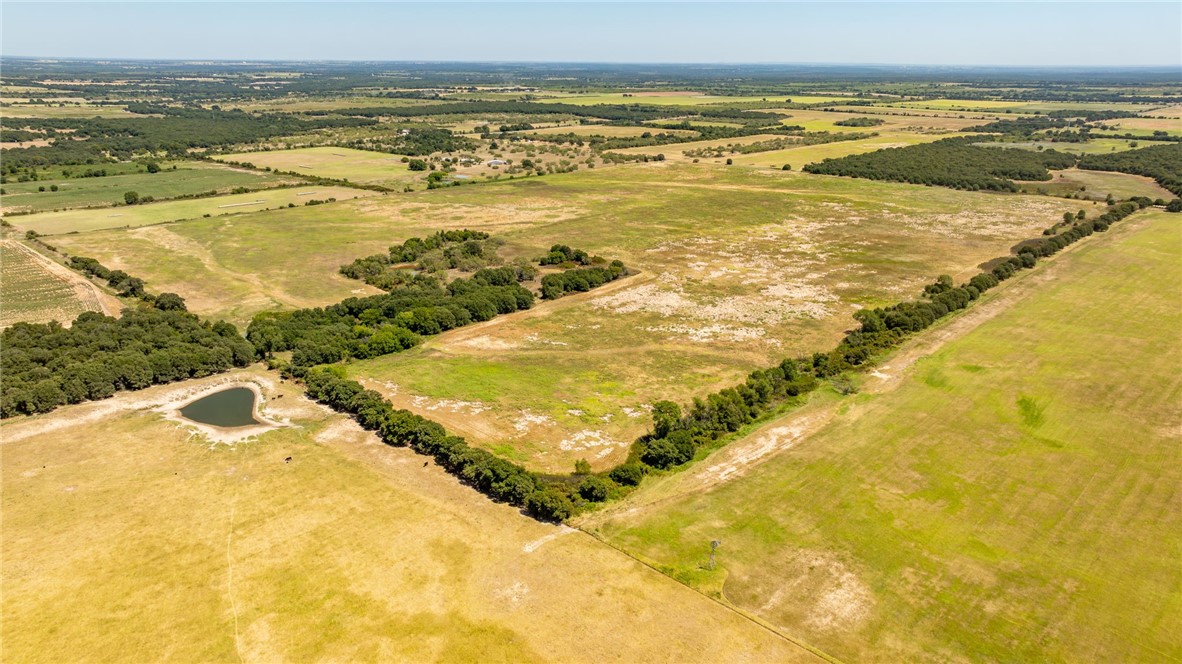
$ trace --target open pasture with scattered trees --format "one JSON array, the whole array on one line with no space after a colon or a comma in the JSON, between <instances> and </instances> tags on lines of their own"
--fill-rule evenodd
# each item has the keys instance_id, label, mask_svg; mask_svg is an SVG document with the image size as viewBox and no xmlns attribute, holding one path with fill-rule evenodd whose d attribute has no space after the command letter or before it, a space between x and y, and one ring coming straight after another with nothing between
<instances>
[{"instance_id":1,"label":"open pasture with scattered trees","mask_svg":"<svg viewBox=\"0 0 1182 664\"><path fill-rule=\"evenodd\" d=\"M1182 523L1174 489L1181 480L1175 459L1182 413L1182 367L1170 350L1182 321L1178 284L1182 271L1175 215L1145 211L1090 239L972 306L993 309L975 329L954 319L934 330L948 345L916 338L922 353L905 347L852 397L818 394L808 405L730 444L749 451L732 456L725 448L691 470L647 485L631 498L633 509L591 516L587 527L691 585L720 595L776 627L841 659L944 659L936 653L974 653L982 658L1151 660L1182 655L1174 635L1182 624L1182 610L1171 594L1181 581L1176 534ZM716 571L702 566L711 539L722 540Z\"/></svg>"}]
</instances>

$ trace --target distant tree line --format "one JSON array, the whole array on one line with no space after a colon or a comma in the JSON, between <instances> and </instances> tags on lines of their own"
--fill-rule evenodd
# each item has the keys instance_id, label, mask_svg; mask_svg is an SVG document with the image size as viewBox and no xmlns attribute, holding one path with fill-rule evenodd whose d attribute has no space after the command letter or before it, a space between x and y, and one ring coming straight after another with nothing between
<instances>
[{"instance_id":1,"label":"distant tree line","mask_svg":"<svg viewBox=\"0 0 1182 664\"><path fill-rule=\"evenodd\" d=\"M254 350L239 334L233 325L222 321L210 324L183 310L144 307L126 309L119 319L92 312L82 313L68 329L55 322L45 324L18 323L4 330L0 338L4 348L0 363L5 386L0 399L0 416L7 418L17 415L48 412L62 405L110 397L120 390L138 390L152 385L205 376L248 365L254 358Z\"/></svg>"},{"instance_id":2,"label":"distant tree line","mask_svg":"<svg viewBox=\"0 0 1182 664\"><path fill-rule=\"evenodd\" d=\"M315 116L336 115L371 118L382 117L424 117L446 115L486 115L497 114L520 115L562 115L620 121L631 124L654 120L690 116L715 119L732 119L740 121L777 121L784 116L778 114L729 108L675 107L653 105L625 104L582 105L559 103L500 101L467 101L457 102L396 107L348 108L329 111L309 111L304 114Z\"/></svg>"},{"instance_id":3,"label":"distant tree line","mask_svg":"<svg viewBox=\"0 0 1182 664\"><path fill-rule=\"evenodd\" d=\"M158 115L163 117L125 118L58 118L21 121L38 129L73 129L72 133L59 135L50 145L6 149L2 170L12 174L24 169L66 164L97 164L117 160L128 160L145 153L184 156L193 148L209 148L257 142L278 136L298 134L324 128L377 124L371 119L341 117L307 120L288 114L252 114L237 110L227 111L163 106L133 102L127 109L134 113Z\"/></svg>"},{"instance_id":4,"label":"distant tree line","mask_svg":"<svg viewBox=\"0 0 1182 664\"><path fill-rule=\"evenodd\" d=\"M980 137L959 137L899 148L888 148L868 153L832 159L806 165L804 170L811 173L942 186L967 190L1019 191L1011 179L1045 181L1051 179L1048 169L1065 169L1077 163L1074 156L1051 150L1039 152L1017 149L1005 149L973 145Z\"/></svg>"}]
</instances>

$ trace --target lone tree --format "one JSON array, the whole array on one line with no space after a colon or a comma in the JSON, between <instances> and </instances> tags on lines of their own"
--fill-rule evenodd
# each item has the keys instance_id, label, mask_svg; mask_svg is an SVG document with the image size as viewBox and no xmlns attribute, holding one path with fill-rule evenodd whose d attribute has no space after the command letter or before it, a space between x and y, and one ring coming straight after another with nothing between
<instances>
[{"instance_id":1,"label":"lone tree","mask_svg":"<svg viewBox=\"0 0 1182 664\"><path fill-rule=\"evenodd\" d=\"M137 203L140 198L138 193L134 191L127 191L124 195L124 200L127 205L133 205Z\"/></svg>"}]
</instances>

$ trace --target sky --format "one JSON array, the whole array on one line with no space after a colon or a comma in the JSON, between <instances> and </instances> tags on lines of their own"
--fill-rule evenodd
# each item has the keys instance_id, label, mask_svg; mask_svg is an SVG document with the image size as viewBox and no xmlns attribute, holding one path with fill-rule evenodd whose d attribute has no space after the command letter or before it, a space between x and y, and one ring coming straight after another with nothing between
<instances>
[{"instance_id":1,"label":"sky","mask_svg":"<svg viewBox=\"0 0 1182 664\"><path fill-rule=\"evenodd\" d=\"M814 63L1027 66L1178 66L1182 72L1182 2L764 2L742 3L698 2L256 2L4 2L0 6L3 56L21 56L138 59L456 61L646 63Z\"/></svg>"}]
</instances>

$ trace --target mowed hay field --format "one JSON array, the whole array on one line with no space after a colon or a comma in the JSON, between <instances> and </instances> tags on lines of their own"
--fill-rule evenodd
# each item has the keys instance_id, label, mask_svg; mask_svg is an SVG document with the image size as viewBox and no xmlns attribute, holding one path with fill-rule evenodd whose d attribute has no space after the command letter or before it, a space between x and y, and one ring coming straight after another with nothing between
<instances>
[{"instance_id":1,"label":"mowed hay field","mask_svg":"<svg viewBox=\"0 0 1182 664\"><path fill-rule=\"evenodd\" d=\"M79 288L47 266L48 259L40 258L30 249L13 240L0 240L0 327L6 327L20 321L42 323L56 320L67 324L84 311L101 311L97 297L91 292Z\"/></svg>"},{"instance_id":2,"label":"mowed hay field","mask_svg":"<svg viewBox=\"0 0 1182 664\"><path fill-rule=\"evenodd\" d=\"M857 180L698 165L653 164L435 192L433 196L359 201L353 207L410 219L419 227L479 227L506 239L505 254L535 258L557 241L621 260L641 273L604 287L433 338L411 351L348 365L350 373L394 400L501 454L537 468L567 472L580 457L601 468L623 460L629 443L648 427L648 405L663 398L683 402L740 381L751 370L794 356L830 348L852 324L855 309L909 299L942 272L967 279L981 262L1005 253L1017 240L1034 236L1081 204L1047 197L1002 196Z\"/></svg>"},{"instance_id":3,"label":"mowed hay field","mask_svg":"<svg viewBox=\"0 0 1182 664\"><path fill-rule=\"evenodd\" d=\"M183 393L227 379L218 377L141 391L4 424L3 504L4 616L1 632L6 660L26 662L99 661L657 661L820 661L803 650L713 600L684 587L579 531L539 523L504 505L494 504L407 450L388 448L344 418L305 401L298 390L259 370L237 371L230 378L258 383L267 398L266 411L295 425L269 432L252 442L213 446L149 409Z\"/></svg>"},{"instance_id":4,"label":"mowed hay field","mask_svg":"<svg viewBox=\"0 0 1182 664\"><path fill-rule=\"evenodd\" d=\"M134 191L141 196L163 199L215 191L225 193L237 187L256 189L298 182L293 178L254 172L197 162L179 163L176 171L166 166L159 173L143 173L97 177L41 180L33 182L5 184L4 212L19 211L40 211L84 207L123 205L125 192ZM58 191L51 191L52 186L58 187Z\"/></svg>"},{"instance_id":5,"label":"mowed hay field","mask_svg":"<svg viewBox=\"0 0 1182 664\"><path fill-rule=\"evenodd\" d=\"M1173 661L1182 658L1182 503L1178 499L1182 478L1182 362L1176 353L1182 321L1182 251L1175 216L1144 211L993 292L975 307L990 307L996 297L1013 301L974 329L919 360L889 389L871 390L829 406L821 399L732 445L758 445L769 459L705 490L680 491L679 486L713 471L726 448L689 471L653 483L587 527L669 573L722 596L791 634L846 661ZM699 569L709 540L722 540L716 573ZM972 309L920 335L917 342L949 334ZM899 356L879 368L895 375Z\"/></svg>"},{"instance_id":6,"label":"mowed hay field","mask_svg":"<svg viewBox=\"0 0 1182 664\"><path fill-rule=\"evenodd\" d=\"M285 150L264 151L219 155L215 157L219 161L249 163L258 168L269 167L276 170L360 183L388 186L399 186L423 179L426 174L409 171L407 164L402 162L403 156L341 147L310 147Z\"/></svg>"},{"instance_id":7,"label":"mowed hay field","mask_svg":"<svg viewBox=\"0 0 1182 664\"><path fill-rule=\"evenodd\" d=\"M325 200L332 198L343 200L375 195L376 192L345 187L309 185L302 187L274 189L248 193L148 203L114 208L66 210L13 217L10 223L22 230L33 230L42 235L54 235L114 228L137 227L214 216L230 215L269 209L285 208L289 205L303 206L310 200Z\"/></svg>"}]
</instances>

